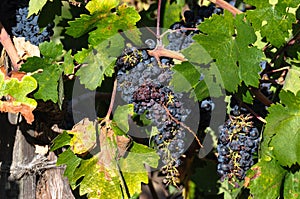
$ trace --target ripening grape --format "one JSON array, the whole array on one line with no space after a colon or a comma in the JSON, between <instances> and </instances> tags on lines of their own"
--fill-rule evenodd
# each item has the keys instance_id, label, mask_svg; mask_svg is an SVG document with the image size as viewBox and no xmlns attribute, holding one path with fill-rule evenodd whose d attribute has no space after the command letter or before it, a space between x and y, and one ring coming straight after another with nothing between
<instances>
[{"instance_id":1,"label":"ripening grape","mask_svg":"<svg viewBox=\"0 0 300 199\"><path fill-rule=\"evenodd\" d=\"M51 25L46 26L43 31L41 31L38 25L38 16L36 15L31 15L28 19L28 7L22 7L24 8L19 8L16 13L16 24L12 29L12 34L17 37L25 37L25 40L30 42L35 45L39 45L41 43L45 41L49 41L53 31L51 29Z\"/></svg>"},{"instance_id":2,"label":"ripening grape","mask_svg":"<svg viewBox=\"0 0 300 199\"><path fill-rule=\"evenodd\" d=\"M257 151L260 139L259 132L257 128L253 126L252 122L250 121L251 117L247 115L242 114L238 116L231 116L219 129L219 136L217 149L218 153L218 164L217 171L221 177L221 180L223 180L227 177L230 182L234 182L237 180L242 180L245 178L246 172L254 163L252 157L253 154Z\"/></svg>"}]
</instances>

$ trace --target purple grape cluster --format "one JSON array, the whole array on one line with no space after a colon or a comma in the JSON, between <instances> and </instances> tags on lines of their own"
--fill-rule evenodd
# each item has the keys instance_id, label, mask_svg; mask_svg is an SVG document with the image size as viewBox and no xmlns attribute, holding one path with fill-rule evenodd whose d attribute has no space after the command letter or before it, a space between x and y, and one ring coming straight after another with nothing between
<instances>
[{"instance_id":1,"label":"purple grape cluster","mask_svg":"<svg viewBox=\"0 0 300 199\"><path fill-rule=\"evenodd\" d=\"M191 45L194 41L192 38L194 35L199 33L199 30L187 30L187 28L196 28L196 26L200 24L205 18L209 18L213 13L220 14L221 12L220 8L216 8L214 4L210 4L209 6L201 6L201 8L198 4L197 7L192 10L188 10L184 12L184 19L171 25L170 29L173 30L177 30L179 31L171 32L168 36L169 43L166 47L167 49L177 51L184 49Z\"/></svg>"},{"instance_id":2,"label":"purple grape cluster","mask_svg":"<svg viewBox=\"0 0 300 199\"><path fill-rule=\"evenodd\" d=\"M173 73L171 68L174 64L172 59L164 57L160 59L161 65L159 65L156 59L148 54L146 50L141 50L134 47L127 47L116 61L116 69L118 84L117 89L120 93L121 97L125 102L134 104L134 112L139 115L145 114L146 118L151 120L153 126L157 127L158 132L150 138L161 158L162 168L162 172L167 175L165 178L167 182L174 182L178 174L176 167L180 166L185 149L186 130L183 123L191 112L189 109L184 109L182 101L182 94L174 93L169 86ZM197 11L187 11L183 14L185 19L172 25L170 29L175 30L179 29L181 30L171 32L168 36L169 43L165 49L176 51L186 48L194 42L192 38L193 35L199 33L199 31L187 30L184 28L195 28L204 18L212 15L215 10L214 6L203 6ZM153 49L157 45L155 41L148 38L145 42L149 49ZM208 101L204 101L202 106L208 111L214 108L214 104Z\"/></svg>"},{"instance_id":3,"label":"purple grape cluster","mask_svg":"<svg viewBox=\"0 0 300 199\"><path fill-rule=\"evenodd\" d=\"M146 51L144 49L143 51L138 49L135 47L128 47L124 49L121 55L122 56L119 56L116 62L116 68L120 74L124 73L129 70L136 66L140 61L147 58L148 56Z\"/></svg>"},{"instance_id":4,"label":"purple grape cluster","mask_svg":"<svg viewBox=\"0 0 300 199\"><path fill-rule=\"evenodd\" d=\"M252 157L255 152L257 152L260 140L260 134L257 128L252 126L254 125L250 120L252 116L242 114L238 116L230 116L228 120L219 128L219 136L217 149L218 153L218 162L217 171L221 177L222 182L226 177L231 182L235 183L238 180L244 180L246 173L254 163Z\"/></svg>"},{"instance_id":5,"label":"purple grape cluster","mask_svg":"<svg viewBox=\"0 0 300 199\"><path fill-rule=\"evenodd\" d=\"M168 67L174 63L170 59L165 58L161 59L162 67L158 65L157 60L153 57L149 56L146 50L140 50L135 47L131 47L125 49L121 56L117 59L116 66L118 82L118 86L117 88L121 93L122 98L125 102L130 103L133 93L133 92L137 90L139 86L146 83L155 82L159 83L163 85L168 85L173 73Z\"/></svg>"},{"instance_id":6,"label":"purple grape cluster","mask_svg":"<svg viewBox=\"0 0 300 199\"><path fill-rule=\"evenodd\" d=\"M164 166L162 170L166 175L166 180L173 180L177 175L173 168L180 166L181 162L180 158L181 158L185 150L185 143L184 139L186 135L185 130L181 125L181 124L186 118L188 114L188 110L183 109L182 103L180 101L180 97L178 96L169 88L160 84L148 83L140 86L133 94L132 98L132 102L134 105L134 109L135 113L140 114L146 114L147 119L151 120L153 125L157 126L158 133L152 137L153 142Z\"/></svg>"},{"instance_id":7,"label":"purple grape cluster","mask_svg":"<svg viewBox=\"0 0 300 199\"><path fill-rule=\"evenodd\" d=\"M41 43L45 41L49 41L50 40L50 36L53 34L52 27L53 26L49 25L42 31L40 29L38 25L38 16L36 15L31 15L28 19L28 7L22 7L24 8L19 8L16 13L16 24L12 29L12 34L17 37L25 37L25 40L30 42L35 45L39 45Z\"/></svg>"},{"instance_id":8,"label":"purple grape cluster","mask_svg":"<svg viewBox=\"0 0 300 199\"><path fill-rule=\"evenodd\" d=\"M134 105L134 109L135 113L140 114L146 113L146 117L154 123L160 133L153 138L157 146L161 146L168 142L169 146L169 141L174 139L179 132L181 132L180 123L182 121L184 121L187 115L187 111L183 109L182 104L180 101L178 96L169 88L160 84L148 83L140 86L133 94L132 98L132 102ZM183 152L184 143L181 147L177 148L179 151ZM182 138L183 133L179 133L179 137Z\"/></svg>"}]
</instances>

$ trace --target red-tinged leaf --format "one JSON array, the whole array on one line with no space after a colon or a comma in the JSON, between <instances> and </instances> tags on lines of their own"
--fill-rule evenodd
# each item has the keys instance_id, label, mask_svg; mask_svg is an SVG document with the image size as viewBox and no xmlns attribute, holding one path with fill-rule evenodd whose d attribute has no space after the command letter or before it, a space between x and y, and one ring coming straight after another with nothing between
<instances>
[{"instance_id":1,"label":"red-tinged leaf","mask_svg":"<svg viewBox=\"0 0 300 199\"><path fill-rule=\"evenodd\" d=\"M32 112L37 106L37 102L33 99L27 97L27 95L33 91L37 88L37 84L36 80L32 77L27 75L23 72L12 72L12 76L8 76L6 71L3 66L0 69L0 96L2 100L0 102L0 111L3 112L18 113L20 112L27 122L31 124L34 120L34 116Z\"/></svg>"},{"instance_id":2,"label":"red-tinged leaf","mask_svg":"<svg viewBox=\"0 0 300 199\"><path fill-rule=\"evenodd\" d=\"M261 161L252 167L250 171L248 172L247 177L249 178L248 181L251 194L253 194L254 198L275 198L279 197L280 193L280 191L283 181L284 177L286 174L286 170L281 167L277 162L276 160L271 160L273 161Z\"/></svg>"},{"instance_id":3,"label":"red-tinged leaf","mask_svg":"<svg viewBox=\"0 0 300 199\"><path fill-rule=\"evenodd\" d=\"M83 154L90 151L95 145L96 143L96 122L89 121L89 119L85 118L74 126L71 131L67 131L68 134L70 134L74 135L70 141L70 145L72 150L75 154Z\"/></svg>"},{"instance_id":4,"label":"red-tinged leaf","mask_svg":"<svg viewBox=\"0 0 300 199\"><path fill-rule=\"evenodd\" d=\"M36 107L31 107L23 104L17 105L15 105L14 101L10 101L6 102L0 101L0 111L3 112L17 113L21 113L22 117L23 115L25 119L30 125L34 120L34 117L33 113L32 113L35 108Z\"/></svg>"}]
</instances>

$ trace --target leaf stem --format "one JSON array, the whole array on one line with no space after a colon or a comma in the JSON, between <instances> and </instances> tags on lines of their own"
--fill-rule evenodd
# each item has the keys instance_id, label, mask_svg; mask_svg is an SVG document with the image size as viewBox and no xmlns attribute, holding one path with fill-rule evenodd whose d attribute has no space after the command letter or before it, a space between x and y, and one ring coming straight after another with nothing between
<instances>
[{"instance_id":1,"label":"leaf stem","mask_svg":"<svg viewBox=\"0 0 300 199\"><path fill-rule=\"evenodd\" d=\"M105 119L107 122L110 118L112 111L116 95L117 85L117 78L115 78L113 88L113 90L110 103L108 111L105 117Z\"/></svg>"},{"instance_id":2,"label":"leaf stem","mask_svg":"<svg viewBox=\"0 0 300 199\"><path fill-rule=\"evenodd\" d=\"M208 0L211 2L219 6L224 9L230 11L235 17L235 15L243 13L243 12L233 6L227 2L223 0Z\"/></svg>"},{"instance_id":3,"label":"leaf stem","mask_svg":"<svg viewBox=\"0 0 300 199\"><path fill-rule=\"evenodd\" d=\"M0 23L0 41L7 53L11 60L14 71L18 71L20 68L22 61L19 57L16 49L9 35L5 29L1 22Z\"/></svg>"}]
</instances>

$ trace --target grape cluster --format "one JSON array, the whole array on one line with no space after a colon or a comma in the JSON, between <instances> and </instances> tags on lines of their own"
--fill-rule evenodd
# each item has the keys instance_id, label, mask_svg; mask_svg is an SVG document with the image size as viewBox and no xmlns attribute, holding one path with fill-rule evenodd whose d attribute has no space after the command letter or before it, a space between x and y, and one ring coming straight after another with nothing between
<instances>
[{"instance_id":1,"label":"grape cluster","mask_svg":"<svg viewBox=\"0 0 300 199\"><path fill-rule=\"evenodd\" d=\"M116 62L116 71L117 69L120 73L124 73L127 71L131 69L135 66L143 59L147 58L148 56L145 50L140 50L134 47L128 47L124 49L121 55L122 56L119 56Z\"/></svg>"},{"instance_id":2,"label":"grape cluster","mask_svg":"<svg viewBox=\"0 0 300 199\"><path fill-rule=\"evenodd\" d=\"M134 109L135 113L140 114L146 114L147 119L151 120L155 125L160 133L153 138L157 146L162 146L167 142L172 145L169 141L174 139L178 132L183 130L180 127L180 122L185 120L188 110L183 109L182 103L180 101L178 96L169 88L159 84L149 83L140 86L133 94L132 98L132 102L134 105ZM181 135L178 137L184 137L181 132Z\"/></svg>"},{"instance_id":3,"label":"grape cluster","mask_svg":"<svg viewBox=\"0 0 300 199\"><path fill-rule=\"evenodd\" d=\"M148 54L147 50L143 49L138 49L132 46L127 46L121 55L117 60L115 69L116 69L118 84L117 89L120 93L122 98L125 102L134 104L134 112L139 115L145 114L146 118L151 120L153 126L157 126L158 132L150 138L161 158L162 172L166 174L165 181L174 183L179 174L176 168L180 165L185 149L186 128L183 123L191 112L189 109L185 109L182 102L182 95L174 92L168 86L172 77L173 73L170 69L174 64L173 60L165 57L160 59L161 65L159 65L156 59ZM170 29L179 31L172 31L168 36L169 43L165 48L174 51L178 51L187 47L194 42L192 36L200 31L192 30L188 30L185 28L194 28L206 18L212 15L215 11L215 6L202 6L199 11L185 11L183 20L172 25ZM215 107L212 101L207 100L202 102L203 109L210 111ZM149 49L154 49L157 44L151 39L147 39L145 42Z\"/></svg>"},{"instance_id":4,"label":"grape cluster","mask_svg":"<svg viewBox=\"0 0 300 199\"><path fill-rule=\"evenodd\" d=\"M252 158L253 154L257 151L259 144L260 139L260 135L258 129L254 127L252 122L250 120L252 116L242 114L238 116L231 116L219 129L219 136L217 149L218 153L218 162L217 171L221 177L222 182L226 178L228 178L229 182L235 183L238 180L244 180L246 172L254 163Z\"/></svg>"},{"instance_id":5,"label":"grape cluster","mask_svg":"<svg viewBox=\"0 0 300 199\"><path fill-rule=\"evenodd\" d=\"M162 169L161 170L165 175L165 183L174 183L180 174L176 168L181 164L180 158L182 157L186 147L184 139L186 134L184 129L180 123L185 121L190 111L189 109L184 109L181 101L182 94L175 94L168 86L173 73L170 69L174 62L168 58L164 58L160 59L161 65L159 65L156 59L148 54L147 50L141 50L134 47L127 47L117 60L116 65L118 85L117 89L120 93L122 98L125 102L134 104L134 112L138 115L145 114L146 118L150 120L157 129L157 134L152 136L150 139L161 158ZM149 39L145 42L150 49L155 47L155 42Z\"/></svg>"},{"instance_id":6,"label":"grape cluster","mask_svg":"<svg viewBox=\"0 0 300 199\"><path fill-rule=\"evenodd\" d=\"M150 83L146 84L142 84L133 94L132 98L132 102L134 105L134 109L135 113L140 114L146 114L147 119L151 120L157 128L159 133L152 137L154 143L161 158L163 164L165 165L162 170L166 175L166 182L172 182L176 181L175 178L179 175L176 169L181 163L180 157L182 156L185 150L185 144L184 140L185 136L185 129L181 126L181 122L184 121L189 113L189 111L184 109L180 100L180 96L177 95L169 88L160 84Z\"/></svg>"},{"instance_id":7,"label":"grape cluster","mask_svg":"<svg viewBox=\"0 0 300 199\"><path fill-rule=\"evenodd\" d=\"M12 29L12 34L17 37L25 37L25 40L30 42L35 45L39 45L39 43L50 40L50 36L53 34L52 27L53 26L49 25L42 31L40 29L38 25L38 16L36 15L32 15L28 18L27 19L28 13L28 7L22 7L24 8L19 8L16 13L16 24Z\"/></svg>"},{"instance_id":8,"label":"grape cluster","mask_svg":"<svg viewBox=\"0 0 300 199\"><path fill-rule=\"evenodd\" d=\"M169 59L164 58L161 60L162 66L161 68L154 57L149 56L146 50L139 50L134 47L130 47L130 49L125 49L121 56L117 59L116 66L118 82L118 86L117 88L120 93L121 91L121 96L124 101L128 103L130 102L133 94L133 92L137 90L139 86L146 83L155 82L159 83L163 85L167 85L171 79L173 73L168 67L174 63Z\"/></svg>"},{"instance_id":9,"label":"grape cluster","mask_svg":"<svg viewBox=\"0 0 300 199\"><path fill-rule=\"evenodd\" d=\"M171 32L167 37L169 41L168 47L167 45L166 47L167 49L177 51L184 49L191 45L194 41L192 38L194 35L199 33L199 30L190 30L187 28L196 28L196 26L200 24L205 18L209 18L212 14L216 13L217 14L221 13L221 11L218 7L217 9L214 4L210 4L209 6L198 6L192 10L188 10L184 12L184 19L179 22L174 23L170 28L172 30L179 30L177 31Z\"/></svg>"}]
</instances>

